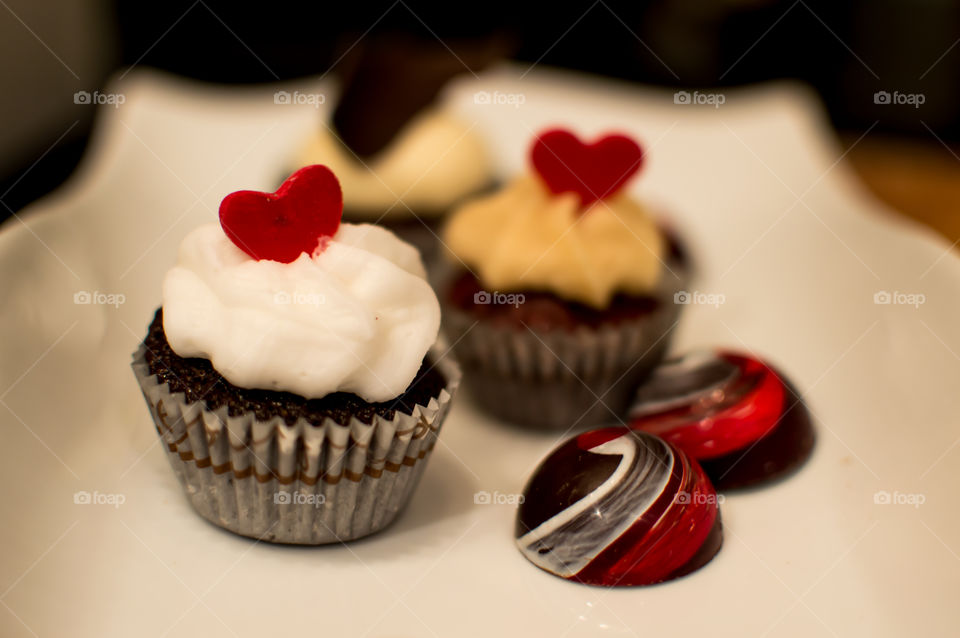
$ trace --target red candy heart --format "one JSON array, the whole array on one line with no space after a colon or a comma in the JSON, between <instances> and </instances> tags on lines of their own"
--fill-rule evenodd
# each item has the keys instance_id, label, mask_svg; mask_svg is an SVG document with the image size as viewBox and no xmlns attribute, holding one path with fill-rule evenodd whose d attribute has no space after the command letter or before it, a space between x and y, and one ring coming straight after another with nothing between
<instances>
[{"instance_id":1,"label":"red candy heart","mask_svg":"<svg viewBox=\"0 0 960 638\"><path fill-rule=\"evenodd\" d=\"M232 242L253 258L259 260L267 259L285 263L293 262L304 252L312 255L324 237L332 237L339 227L343 205L342 193L338 180L328 167L321 165L311 165L298 170L285 181L276 192L238 191L227 195L220 204L219 215L221 226Z\"/></svg>"},{"instance_id":2,"label":"red candy heart","mask_svg":"<svg viewBox=\"0 0 960 638\"><path fill-rule=\"evenodd\" d=\"M637 143L626 136L617 134L605 136L590 144L585 144L572 133L563 129L553 129L539 135L531 150L531 162L552 193L574 192L578 194L584 207L615 194L640 167L643 159L643 151Z\"/></svg>"}]
</instances>

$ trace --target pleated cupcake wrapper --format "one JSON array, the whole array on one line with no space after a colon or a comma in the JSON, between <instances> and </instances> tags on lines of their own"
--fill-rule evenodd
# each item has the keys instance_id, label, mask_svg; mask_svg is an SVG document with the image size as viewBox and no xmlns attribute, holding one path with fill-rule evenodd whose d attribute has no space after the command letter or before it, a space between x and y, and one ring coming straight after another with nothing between
<instances>
[{"instance_id":1,"label":"pleated cupcake wrapper","mask_svg":"<svg viewBox=\"0 0 960 638\"><path fill-rule=\"evenodd\" d=\"M650 314L597 327L580 326L573 330L542 330L480 319L448 303L443 312L444 330L465 373L465 384L476 402L491 414L514 423L538 429L565 430L571 428L581 429L603 423L614 423L623 418L634 392L641 381L663 357L669 346L670 336L682 306L674 303L674 293L683 289L685 275L673 285L664 282L657 294L661 306Z\"/></svg>"},{"instance_id":2,"label":"pleated cupcake wrapper","mask_svg":"<svg viewBox=\"0 0 960 638\"><path fill-rule=\"evenodd\" d=\"M448 385L426 405L416 405L409 416L397 410L392 420L375 416L370 425L353 418L347 426L326 418L318 427L302 419L289 426L281 416L261 422L251 412L229 417L226 405L210 411L202 401L187 403L183 393L172 393L169 386L150 373L145 358L146 346L140 346L131 365L148 405L170 463L194 508L209 521L239 534L273 542L297 544L324 544L351 540L374 533L390 524L409 500L423 472L461 377L458 365L447 356L436 363Z\"/></svg>"}]
</instances>

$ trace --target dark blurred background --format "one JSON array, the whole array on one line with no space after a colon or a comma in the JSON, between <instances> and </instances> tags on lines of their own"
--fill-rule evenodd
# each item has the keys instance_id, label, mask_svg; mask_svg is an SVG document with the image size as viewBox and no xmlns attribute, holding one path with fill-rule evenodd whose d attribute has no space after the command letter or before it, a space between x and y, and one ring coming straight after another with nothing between
<instances>
[{"instance_id":1,"label":"dark blurred background","mask_svg":"<svg viewBox=\"0 0 960 638\"><path fill-rule=\"evenodd\" d=\"M340 56L358 40L396 35L437 43L438 38L455 51L479 40L496 38L515 60L578 70L644 83L689 88L728 86L792 77L811 84L823 98L835 125L849 145L870 131L850 156L870 185L896 204L919 206L912 188L955 223L960 224L957 191L960 160L952 146L960 138L960 0L862 0L847 2L811 0L674 0L543 3L419 3L414 1L315 3L278 2L250 4L204 0L151 3L117 0L5 0L0 11L4 125L0 130L0 217L7 216L66 180L81 157L94 122L94 106L74 103L74 92L100 89L111 75L128 66L150 66L214 83L260 83L338 70ZM873 96L879 91L924 95L921 106L877 104ZM917 180L938 180L916 189Z\"/></svg>"}]
</instances>

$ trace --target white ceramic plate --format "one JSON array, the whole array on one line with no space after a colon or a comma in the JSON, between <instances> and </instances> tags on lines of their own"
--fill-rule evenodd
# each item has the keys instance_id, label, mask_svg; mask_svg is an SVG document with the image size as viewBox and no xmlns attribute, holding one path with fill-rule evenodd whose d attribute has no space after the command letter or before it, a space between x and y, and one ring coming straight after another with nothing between
<instances>
[{"instance_id":1,"label":"white ceramic plate","mask_svg":"<svg viewBox=\"0 0 960 638\"><path fill-rule=\"evenodd\" d=\"M93 147L71 183L6 224L0 236L2 354L0 360L2 517L0 564L0 635L140 636L151 635L517 636L676 635L864 636L955 635L960 584L960 514L955 502L960 479L960 361L960 263L943 240L884 211L853 179L816 99L796 85L776 85L729 92L720 108L675 105L671 94L543 71L503 70L454 86L447 102L488 137L505 176L523 168L530 134L550 123L568 123L587 135L618 128L639 136L650 155L635 191L668 213L686 237L701 269L694 291L724 295L722 306L687 306L673 349L720 345L757 352L783 368L806 395L820 434L814 456L798 475L773 488L732 495L723 503L724 548L708 566L690 577L652 588L604 590L563 582L526 563L512 543L513 507L473 504L476 491L513 495L556 439L513 430L479 415L462 395L446 424L436 453L408 510L387 533L344 547L292 548L258 544L210 526L191 511L159 446L127 361L160 299L160 283L185 232L213 218L221 197L237 188L272 189L291 151L332 102L331 86L321 81L262 88L214 88L137 70L110 90L126 95L124 106L101 108ZM273 104L275 90L327 94L325 106ZM924 295L923 305L873 303L878 290L905 294ZM75 304L78 292L97 293L92 300L120 303ZM74 504L82 490L109 504ZM480 90L491 92L491 105L473 97Z\"/></svg>"}]
</instances>

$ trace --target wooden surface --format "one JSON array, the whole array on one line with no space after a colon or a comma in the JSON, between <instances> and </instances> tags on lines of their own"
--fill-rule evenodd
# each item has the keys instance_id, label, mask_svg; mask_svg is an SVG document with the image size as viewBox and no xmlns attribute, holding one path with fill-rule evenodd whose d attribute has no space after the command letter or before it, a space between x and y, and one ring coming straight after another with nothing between
<instances>
[{"instance_id":1,"label":"wooden surface","mask_svg":"<svg viewBox=\"0 0 960 638\"><path fill-rule=\"evenodd\" d=\"M949 148L931 135L929 141L889 137L870 134L854 145L860 134L844 134L842 138L847 148L853 145L847 158L864 183L880 198L896 210L934 229L955 245L960 243L960 148Z\"/></svg>"}]
</instances>

